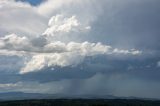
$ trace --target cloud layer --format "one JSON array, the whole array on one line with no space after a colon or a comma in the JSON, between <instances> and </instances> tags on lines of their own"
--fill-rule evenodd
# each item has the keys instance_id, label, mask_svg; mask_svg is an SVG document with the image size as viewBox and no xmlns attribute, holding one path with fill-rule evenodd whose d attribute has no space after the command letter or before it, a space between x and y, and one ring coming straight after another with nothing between
<instances>
[{"instance_id":1,"label":"cloud layer","mask_svg":"<svg viewBox=\"0 0 160 106\"><path fill-rule=\"evenodd\" d=\"M47 43L43 45L42 46L38 45L35 46L32 42L32 41L25 37L18 37L17 35L13 34L0 38L1 42L0 48L2 49L1 52L2 55L8 55L9 53L13 55L24 56L24 57L31 56L31 59L27 62L25 67L23 68L22 69L20 73L24 73L41 70L42 69L46 67L57 66L62 66L62 67L66 66L70 66L78 64L83 61L83 60L86 56L105 55L117 54L128 55L137 55L141 54L141 51L135 50L124 50L114 49L110 46L101 44L102 43L90 43L86 41L86 42L79 43L71 41L72 42L67 43L67 44L60 41L56 41L48 43L48 41L46 41Z\"/></svg>"}]
</instances>

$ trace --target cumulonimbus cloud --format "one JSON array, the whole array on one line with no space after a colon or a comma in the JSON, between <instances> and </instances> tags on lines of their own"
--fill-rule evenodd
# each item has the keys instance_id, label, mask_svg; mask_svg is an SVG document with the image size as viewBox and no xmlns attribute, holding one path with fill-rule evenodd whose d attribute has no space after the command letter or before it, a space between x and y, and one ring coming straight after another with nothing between
<instances>
[{"instance_id":1,"label":"cumulonimbus cloud","mask_svg":"<svg viewBox=\"0 0 160 106\"><path fill-rule=\"evenodd\" d=\"M32 38L28 36L26 36L26 34L22 35L12 34L6 35L0 38L0 55L10 55L14 56L14 55L23 57L28 58L26 62L24 63L24 67L21 68L20 73L23 74L25 73L39 71L47 67L62 66L60 67L71 66L76 65L81 63L85 57L89 56L102 55L122 54L123 55L137 55L141 54L141 51L133 49L129 50L124 50L116 48L114 48L109 45L102 44L101 42L94 43L90 42L87 40L83 42L78 42L74 41L64 42L64 41L60 39L56 40L55 39L51 40L49 39L55 38L53 37L59 36L62 38L67 35L68 36L74 32L74 34L79 33L84 33L87 31L91 30L91 26L87 23L81 22L77 16L75 15L68 15L62 14L59 14L52 16L48 23L48 28L38 36L36 38ZM38 10L43 7L41 6L38 7L33 9L36 14L38 16L40 15ZM28 5L27 4L25 8L27 8L32 9L32 7ZM11 4L14 1L11 2L7 1L7 6ZM39 24L35 24L37 25L41 25L39 21L35 21ZM19 3L20 6L23 6L23 3ZM21 27L16 27L19 28Z\"/></svg>"},{"instance_id":2,"label":"cumulonimbus cloud","mask_svg":"<svg viewBox=\"0 0 160 106\"><path fill-rule=\"evenodd\" d=\"M20 73L22 74L35 71L38 71L46 67L56 66L60 66L64 67L65 66L69 66L78 64L83 61L83 59L87 56L92 56L102 54L100 55L105 54L104 55L116 53L121 54L127 54L136 55L141 53L140 51L134 50L124 50L114 49L110 46L101 44L102 43L91 43L87 41L85 42L80 43L72 41L68 42L70 43L65 43L61 41L51 41L53 42L46 41L47 43L43 45L39 46L34 45L31 39L28 38L24 36L24 37L17 36L16 34L10 34L12 35L5 36L1 38L0 39L0 46L1 50L8 50L7 52L17 53L15 55L18 53L25 55L31 55L32 57L25 65L21 70ZM55 35L55 32L62 32L67 33L73 29L74 28L75 30L79 29L80 22L73 16L69 17L71 18L66 18L62 20L59 20L60 17L63 18L59 15L51 18L49 22L49 30L48 28L46 32L45 30L45 35L52 35L56 36ZM47 36L46 36L44 38L43 36L44 42L47 38ZM19 52L14 52L17 51Z\"/></svg>"}]
</instances>

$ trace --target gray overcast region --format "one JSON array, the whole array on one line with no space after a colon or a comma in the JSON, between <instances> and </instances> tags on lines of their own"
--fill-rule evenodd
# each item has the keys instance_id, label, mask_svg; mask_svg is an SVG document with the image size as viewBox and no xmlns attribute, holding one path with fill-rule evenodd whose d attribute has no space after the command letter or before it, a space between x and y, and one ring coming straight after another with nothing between
<instances>
[{"instance_id":1,"label":"gray overcast region","mask_svg":"<svg viewBox=\"0 0 160 106\"><path fill-rule=\"evenodd\" d=\"M160 42L159 44L160 36L160 0L64 0L48 0L36 6L31 5L26 2L23 2L15 0L0 0L0 92L15 92L40 93L70 95L111 95L121 97L160 98Z\"/></svg>"}]
</instances>

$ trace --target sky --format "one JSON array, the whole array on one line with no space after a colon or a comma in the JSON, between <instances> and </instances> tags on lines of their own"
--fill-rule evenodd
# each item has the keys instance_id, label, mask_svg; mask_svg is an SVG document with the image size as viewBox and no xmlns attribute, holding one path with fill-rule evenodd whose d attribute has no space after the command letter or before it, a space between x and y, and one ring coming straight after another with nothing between
<instances>
[{"instance_id":1,"label":"sky","mask_svg":"<svg viewBox=\"0 0 160 106\"><path fill-rule=\"evenodd\" d=\"M28 3L31 5L36 6L40 4L46 0L17 0L15 1L20 1Z\"/></svg>"},{"instance_id":2,"label":"sky","mask_svg":"<svg viewBox=\"0 0 160 106\"><path fill-rule=\"evenodd\" d=\"M160 13L160 1L158 0L64 0L0 0L0 93L7 92L43 93L48 94L77 95L111 95L119 97L129 97L152 98L160 99L160 42L159 44L160 36Z\"/></svg>"}]
</instances>

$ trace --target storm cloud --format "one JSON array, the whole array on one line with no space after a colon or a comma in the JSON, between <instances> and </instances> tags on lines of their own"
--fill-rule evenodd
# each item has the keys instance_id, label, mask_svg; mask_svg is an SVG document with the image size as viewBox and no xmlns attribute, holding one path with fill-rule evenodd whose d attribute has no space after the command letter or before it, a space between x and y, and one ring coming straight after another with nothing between
<instances>
[{"instance_id":1,"label":"storm cloud","mask_svg":"<svg viewBox=\"0 0 160 106\"><path fill-rule=\"evenodd\" d=\"M144 1L134 0L100 0L102 1L94 0L47 0L35 5L30 4L21 0L1 0L0 3L0 78L0 92L12 92L17 91L35 93L45 93L71 95L83 95L87 94L100 95L112 95L126 97L132 96L150 98L160 98L158 91L160 87L159 83L160 81L159 77L160 73L159 62L160 58L159 51L160 47L159 42L159 26L160 20L159 9L160 0L148 0Z\"/></svg>"}]
</instances>

